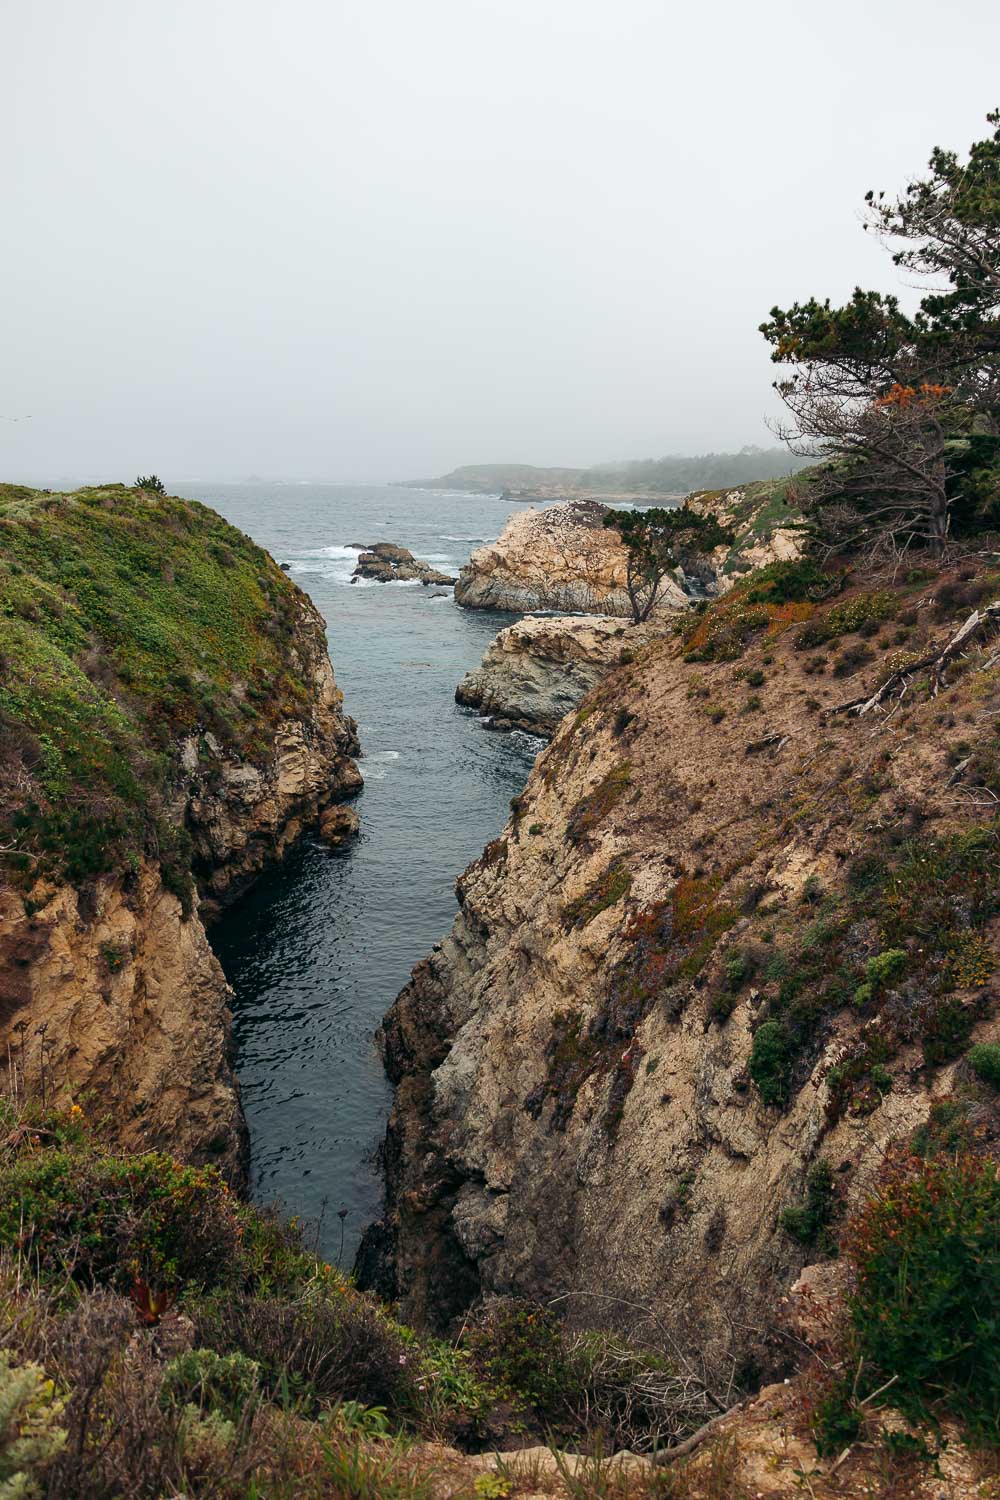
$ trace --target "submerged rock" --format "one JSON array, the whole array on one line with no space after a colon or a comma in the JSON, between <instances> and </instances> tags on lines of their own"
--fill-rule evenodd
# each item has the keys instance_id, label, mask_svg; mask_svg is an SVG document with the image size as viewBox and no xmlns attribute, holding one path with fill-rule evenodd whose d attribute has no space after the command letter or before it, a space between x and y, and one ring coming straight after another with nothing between
<instances>
[{"instance_id":1,"label":"submerged rock","mask_svg":"<svg viewBox=\"0 0 1000 1500\"><path fill-rule=\"evenodd\" d=\"M355 809L342 805L338 805L328 809L321 815L318 827L319 838L332 847L339 847L358 834L361 819Z\"/></svg>"}]
</instances>

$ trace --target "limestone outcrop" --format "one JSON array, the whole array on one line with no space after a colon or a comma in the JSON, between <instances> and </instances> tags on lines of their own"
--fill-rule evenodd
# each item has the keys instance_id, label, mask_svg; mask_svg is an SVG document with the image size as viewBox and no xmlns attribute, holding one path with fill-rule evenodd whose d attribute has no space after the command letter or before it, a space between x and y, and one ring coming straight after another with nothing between
<instances>
[{"instance_id":1,"label":"limestone outcrop","mask_svg":"<svg viewBox=\"0 0 1000 1500\"><path fill-rule=\"evenodd\" d=\"M416 557L407 549L391 543L379 542L366 549L361 550L352 580L365 579L383 583L417 581L426 586L453 585L455 578L436 569L426 562Z\"/></svg>"},{"instance_id":2,"label":"limestone outcrop","mask_svg":"<svg viewBox=\"0 0 1000 1500\"><path fill-rule=\"evenodd\" d=\"M579 612L631 618L631 608L625 589L627 552L616 532L603 525L609 507L593 500L577 500L512 513L497 540L474 551L455 584L455 601L466 607L516 611ZM808 476L752 484L728 490L698 492L687 499L695 510L713 513L735 533L732 547L720 548L700 566L697 578L669 580L656 611L661 617L690 604L690 592L714 595L726 591L738 578L757 567L800 555L799 498Z\"/></svg>"},{"instance_id":3,"label":"limestone outcrop","mask_svg":"<svg viewBox=\"0 0 1000 1500\"><path fill-rule=\"evenodd\" d=\"M468 673L456 690L456 701L492 717L494 727L518 729L550 739L560 722L613 667L635 660L637 652L664 632L661 621L635 626L613 616L563 617L529 616L502 630L487 650L479 667Z\"/></svg>"},{"instance_id":4,"label":"limestone outcrop","mask_svg":"<svg viewBox=\"0 0 1000 1500\"><path fill-rule=\"evenodd\" d=\"M988 745L1000 697L997 642L982 632L945 672L937 697L912 683L903 711L834 712L949 638L990 584L965 572L928 585L862 581L842 597L747 600L744 585L608 674L540 756L503 832L457 882L459 912L451 932L416 969L382 1025L382 1051L397 1092L385 1142L387 1213L369 1233L357 1266L364 1281L400 1301L406 1317L444 1328L483 1292L553 1298L577 1325L651 1317L712 1359L771 1359L757 1336L811 1251L781 1217L804 1201L809 1174L823 1162L833 1226L874 1180L887 1147L924 1123L937 1100L996 1130L996 1100L962 1060L969 1043L998 1037L996 874L1000 836L981 777L996 779Z\"/></svg>"},{"instance_id":5,"label":"limestone outcrop","mask_svg":"<svg viewBox=\"0 0 1000 1500\"><path fill-rule=\"evenodd\" d=\"M541 610L563 613L582 612L629 618L631 611L625 588L627 554L618 534L602 525L607 507L592 501L558 503L541 510L528 509L512 513L497 541L476 549L455 584L455 601L466 607L522 612ZM683 591L676 585L664 597L664 605L683 603Z\"/></svg>"}]
</instances>

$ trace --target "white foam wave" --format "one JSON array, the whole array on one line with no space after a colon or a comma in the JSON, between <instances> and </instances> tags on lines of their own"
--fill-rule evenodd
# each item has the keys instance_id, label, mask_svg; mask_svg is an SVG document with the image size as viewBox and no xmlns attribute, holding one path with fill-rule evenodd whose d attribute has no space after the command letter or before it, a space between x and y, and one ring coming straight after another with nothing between
<instances>
[{"instance_id":1,"label":"white foam wave","mask_svg":"<svg viewBox=\"0 0 1000 1500\"><path fill-rule=\"evenodd\" d=\"M496 540L494 536L476 535L465 535L439 534L440 539L449 541L468 542L488 542Z\"/></svg>"},{"instance_id":2,"label":"white foam wave","mask_svg":"<svg viewBox=\"0 0 1000 1500\"><path fill-rule=\"evenodd\" d=\"M384 581L360 577L356 579L348 579L352 587L359 588L377 588L375 589L421 587L420 579L404 580L395 579Z\"/></svg>"},{"instance_id":3,"label":"white foam wave","mask_svg":"<svg viewBox=\"0 0 1000 1500\"><path fill-rule=\"evenodd\" d=\"M420 580L392 580L385 582L354 576L355 555L351 554L350 559L330 559L319 557L315 559L299 559L289 563L288 572L294 575L305 575L323 578L335 583L359 589L375 588L379 589L420 587Z\"/></svg>"}]
</instances>

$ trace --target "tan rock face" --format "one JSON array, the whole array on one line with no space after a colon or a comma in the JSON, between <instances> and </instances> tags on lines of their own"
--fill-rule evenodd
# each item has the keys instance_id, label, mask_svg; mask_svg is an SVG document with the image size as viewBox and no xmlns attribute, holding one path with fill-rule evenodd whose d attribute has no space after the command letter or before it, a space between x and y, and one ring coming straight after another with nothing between
<instances>
[{"instance_id":1,"label":"tan rock face","mask_svg":"<svg viewBox=\"0 0 1000 1500\"><path fill-rule=\"evenodd\" d=\"M480 666L467 674L456 691L456 701L531 733L549 738L565 715L578 707L582 699L613 667L634 659L637 652L668 628L663 620L639 626L624 623L620 617L562 617L530 616L501 631L486 652Z\"/></svg>"},{"instance_id":2,"label":"tan rock face","mask_svg":"<svg viewBox=\"0 0 1000 1500\"><path fill-rule=\"evenodd\" d=\"M629 618L632 612L625 590L627 553L617 533L604 527L603 518L607 508L592 501L559 503L542 510L529 509L512 514L496 542L475 550L455 586L455 600L466 607L521 611L538 610L577 611ZM680 587L671 587L664 596L664 608L685 602Z\"/></svg>"},{"instance_id":3,"label":"tan rock face","mask_svg":"<svg viewBox=\"0 0 1000 1500\"><path fill-rule=\"evenodd\" d=\"M301 709L280 719L271 746L252 760L227 759L211 733L182 741L177 750L178 790L171 812L191 832L201 903L186 919L178 899L164 888L158 868L150 862L79 889L38 885L27 894L0 886L0 1056L13 1073L15 1086L65 1101L75 1098L127 1148L166 1147L183 1158L216 1162L236 1181L245 1167L245 1132L228 1055L230 990L206 937L204 922L239 895L262 869L280 860L293 842L329 808L341 823L341 840L357 829L357 814L334 805L363 783L352 756L358 749L354 723L346 715L327 653L323 619L303 595L293 647L305 692Z\"/></svg>"},{"instance_id":4,"label":"tan rock face","mask_svg":"<svg viewBox=\"0 0 1000 1500\"><path fill-rule=\"evenodd\" d=\"M770 960L781 950L801 966L824 935L816 920L847 910L845 874L858 856L919 825L922 838L942 837L991 815L947 791L950 741L968 735L997 696L997 665L983 653L946 699L915 699L908 713L874 723L821 712L880 679L881 656L846 681L818 673L812 651L794 649L794 627L779 624L734 662L687 663L683 644L666 637L609 674L539 757L508 827L458 881L459 916L446 940L416 970L383 1024L386 1065L398 1088L386 1143L389 1214L361 1252L362 1275L402 1301L406 1318L444 1326L481 1290L561 1298L571 1320L594 1324L644 1308L705 1350L750 1348L808 1253L780 1228L780 1212L803 1199L808 1168L820 1155L833 1166L840 1200L854 1203L874 1179L886 1147L926 1119L932 1101L949 1090L956 1065L924 1067L919 1042L904 1038L913 1000L899 999L903 1041L885 1065L892 1078L837 1116L826 1074L865 1037L869 1019L849 1002L829 1007L796 1058L787 1110L765 1105L748 1071L755 1030L779 998ZM842 960L854 974L885 943L854 906ZM949 635L929 597L912 605L916 636ZM976 1040L998 1034L989 1003L965 994ZM748 949L754 953L755 980L731 983L727 966Z\"/></svg>"},{"instance_id":5,"label":"tan rock face","mask_svg":"<svg viewBox=\"0 0 1000 1500\"><path fill-rule=\"evenodd\" d=\"M38 908L29 915L19 893L0 890L0 1037L15 1086L64 1105L80 1101L89 1117L109 1123L114 1137L126 1149L168 1148L186 1159L215 1162L234 1180L242 1174L244 1134L236 1086L227 1060L230 991L197 916L184 920L179 899L163 889L158 868L148 865L126 878L103 878L84 894L67 886L37 894Z\"/></svg>"},{"instance_id":6,"label":"tan rock face","mask_svg":"<svg viewBox=\"0 0 1000 1500\"><path fill-rule=\"evenodd\" d=\"M542 610L631 617L631 607L625 590L627 552L617 533L602 524L609 507L591 500L576 500L512 514L498 540L474 551L455 587L455 601L466 607L521 611ZM721 491L699 492L687 498L693 510L714 514L734 532L733 547L723 547L700 565L701 581L710 593L723 593L743 574L772 562L789 560L801 554L801 538L794 525L799 513L791 486L756 484ZM678 581L668 581L655 613L663 617L691 603Z\"/></svg>"},{"instance_id":7,"label":"tan rock face","mask_svg":"<svg viewBox=\"0 0 1000 1500\"><path fill-rule=\"evenodd\" d=\"M734 544L730 550L720 549L713 558L718 592L724 592L742 575L771 563L794 560L802 554L802 535L797 525L800 518L794 480L771 485L760 483L718 491L695 492L686 502L700 514L714 514L722 524L734 530Z\"/></svg>"},{"instance_id":8,"label":"tan rock face","mask_svg":"<svg viewBox=\"0 0 1000 1500\"><path fill-rule=\"evenodd\" d=\"M352 758L359 749L354 721L343 714L343 700L327 653L323 620L311 602L302 595L296 642L299 672L308 689L308 704L298 716L286 718L278 727L268 752L252 762L226 760L212 736L185 740L181 747L181 760L186 772L175 815L186 822L194 840L195 866L203 896L202 916L210 920L222 906L237 898L263 869L278 862L306 828L315 825L323 809L358 791L364 782Z\"/></svg>"}]
</instances>

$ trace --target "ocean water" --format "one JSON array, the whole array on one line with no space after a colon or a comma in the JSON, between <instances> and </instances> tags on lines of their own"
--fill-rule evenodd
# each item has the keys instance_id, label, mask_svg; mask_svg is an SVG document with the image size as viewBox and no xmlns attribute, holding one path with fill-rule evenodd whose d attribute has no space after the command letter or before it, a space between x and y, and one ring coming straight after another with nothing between
<instances>
[{"instance_id":1,"label":"ocean water","mask_svg":"<svg viewBox=\"0 0 1000 1500\"><path fill-rule=\"evenodd\" d=\"M540 743L527 736L489 733L474 714L454 705L454 687L512 616L458 609L451 596L417 584L349 584L357 554L347 544L395 541L446 572L456 573L478 543L496 537L513 506L496 498L375 486L187 484L182 491L211 505L290 567L290 576L311 595L327 621L330 652L347 711L358 720L366 787L356 803L362 819L360 839L340 852L307 837L281 870L266 877L216 927L211 938L234 991L236 1065L251 1135L252 1191L258 1202L279 1203L316 1226L321 1252L349 1267L362 1229L378 1213L381 1191L375 1158L391 1096L373 1041L374 1029L417 962L447 933L456 911L454 880L507 820L509 799L521 790Z\"/></svg>"}]
</instances>

